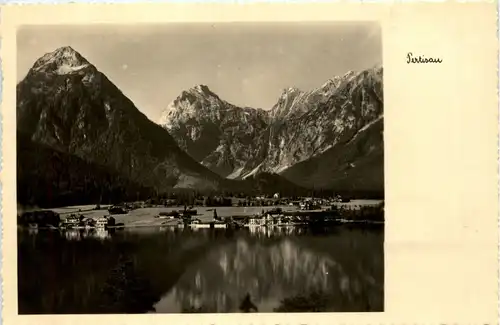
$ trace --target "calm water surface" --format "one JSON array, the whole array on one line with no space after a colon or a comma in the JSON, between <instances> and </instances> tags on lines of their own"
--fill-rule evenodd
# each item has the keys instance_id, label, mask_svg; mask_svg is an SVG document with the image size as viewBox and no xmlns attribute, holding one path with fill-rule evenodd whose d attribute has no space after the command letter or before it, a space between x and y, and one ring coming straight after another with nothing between
<instances>
[{"instance_id":1,"label":"calm water surface","mask_svg":"<svg viewBox=\"0 0 500 325\"><path fill-rule=\"evenodd\" d=\"M141 228L120 230L113 233L105 231L18 231L19 312L23 314L58 313L123 313L240 312L244 311L275 312L327 311L348 312L383 311L384 291L384 228L349 228L341 226L333 229L312 231L308 229L284 228L269 229L265 228L234 230L219 229Z\"/></svg>"}]
</instances>

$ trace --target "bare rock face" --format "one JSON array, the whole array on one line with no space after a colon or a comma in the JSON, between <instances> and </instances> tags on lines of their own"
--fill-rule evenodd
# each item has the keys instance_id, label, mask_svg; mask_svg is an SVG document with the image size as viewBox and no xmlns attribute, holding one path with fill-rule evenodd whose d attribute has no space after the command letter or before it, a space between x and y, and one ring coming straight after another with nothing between
<instances>
[{"instance_id":1,"label":"bare rock face","mask_svg":"<svg viewBox=\"0 0 500 325\"><path fill-rule=\"evenodd\" d=\"M371 169L377 179L383 178L383 140L381 135L383 123L383 71L381 66L359 72L349 72L344 75L332 78L316 89L307 92L294 88L284 89L277 102L270 110L253 109L236 107L222 100L205 86L197 86L184 92L165 108L159 123L170 132L179 145L198 161L220 175L228 178L241 179L263 172L278 173L301 185L316 186L307 180L308 175L325 174L320 170L316 170L313 166L326 157L332 158L324 153L335 151L335 156L342 156L344 148L350 153L349 166L356 171L356 161L377 153L378 160L374 162L379 168ZM350 147L359 140L354 140L362 134L372 136L373 148L369 151L358 151L354 153ZM321 187L331 188L338 185L339 176L330 171L328 177L321 179ZM305 163L314 158L315 164L307 163L311 169L307 171L303 168L293 168L296 164ZM343 174L344 166L338 166L334 164L329 169ZM362 183L358 186L368 188L381 186ZM378 128L379 132L367 132L373 128ZM361 175L365 172L355 172L350 175ZM349 175L343 183L350 182Z\"/></svg>"},{"instance_id":2,"label":"bare rock face","mask_svg":"<svg viewBox=\"0 0 500 325\"><path fill-rule=\"evenodd\" d=\"M237 178L237 170L246 165L246 163L254 159L255 155L259 155L260 145L256 140L268 126L268 115L264 110L238 107L222 100L205 85L198 85L184 92L171 103L167 107L163 112L159 122L174 137L181 148L185 150L195 159L224 177Z\"/></svg>"},{"instance_id":3,"label":"bare rock face","mask_svg":"<svg viewBox=\"0 0 500 325\"><path fill-rule=\"evenodd\" d=\"M35 142L108 168L130 178L134 182L162 190L174 187L216 188L223 180L216 174L201 165L179 148L176 142L165 129L147 119L135 106L109 79L71 47L62 47L38 59L23 80L17 85L17 129Z\"/></svg>"}]
</instances>

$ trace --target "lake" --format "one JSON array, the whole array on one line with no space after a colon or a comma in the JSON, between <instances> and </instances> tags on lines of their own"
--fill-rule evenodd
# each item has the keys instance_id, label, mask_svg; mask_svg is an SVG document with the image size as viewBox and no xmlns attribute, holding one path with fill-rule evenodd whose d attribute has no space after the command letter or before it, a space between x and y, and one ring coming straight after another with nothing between
<instances>
[{"instance_id":1,"label":"lake","mask_svg":"<svg viewBox=\"0 0 500 325\"><path fill-rule=\"evenodd\" d=\"M82 230L63 231L53 230L18 230L18 266L19 314L140 313L190 313L261 312L363 312L384 310L384 226L342 226L326 229L292 228L194 229L147 227L110 231Z\"/></svg>"}]
</instances>

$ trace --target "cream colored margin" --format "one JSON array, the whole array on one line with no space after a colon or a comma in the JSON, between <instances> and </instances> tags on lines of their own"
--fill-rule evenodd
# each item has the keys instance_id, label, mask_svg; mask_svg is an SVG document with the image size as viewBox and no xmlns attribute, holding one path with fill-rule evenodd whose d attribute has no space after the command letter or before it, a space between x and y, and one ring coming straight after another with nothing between
<instances>
[{"instance_id":1,"label":"cream colored margin","mask_svg":"<svg viewBox=\"0 0 500 325\"><path fill-rule=\"evenodd\" d=\"M41 324L108 324L232 324L468 324L497 324L497 138L497 52L495 3L447 3L438 4L260 4L241 5L231 4L198 4L72 5L10 6L2 8L2 38L1 51L4 80L2 111L3 119L3 271L3 325ZM385 117L386 239L385 267L386 299L385 313L345 314L313 314L141 315L17 316L16 269L15 120L16 26L24 24L71 24L116 23L125 24L178 21L294 21L302 20L380 20L383 26ZM442 64L420 65L406 63L406 52L444 58Z\"/></svg>"}]
</instances>

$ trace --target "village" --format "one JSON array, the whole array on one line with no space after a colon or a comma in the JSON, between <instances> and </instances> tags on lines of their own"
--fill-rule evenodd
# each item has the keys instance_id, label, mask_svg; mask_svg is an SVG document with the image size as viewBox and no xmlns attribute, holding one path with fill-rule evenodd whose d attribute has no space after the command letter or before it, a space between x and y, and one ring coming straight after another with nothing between
<instances>
[{"instance_id":1,"label":"village","mask_svg":"<svg viewBox=\"0 0 500 325\"><path fill-rule=\"evenodd\" d=\"M162 202L146 201L125 203L107 206L98 204L94 206L86 206L24 211L18 215L18 225L22 227L35 228L83 229L95 228L118 229L128 227L163 227L167 226L201 228L278 227L328 225L347 223L384 223L383 201L371 200L346 200L338 196L328 199L307 197L293 200L289 198L280 198L277 192L273 197L258 196L245 200L221 197L206 198L189 206L180 204L174 200L166 200Z\"/></svg>"}]
</instances>

